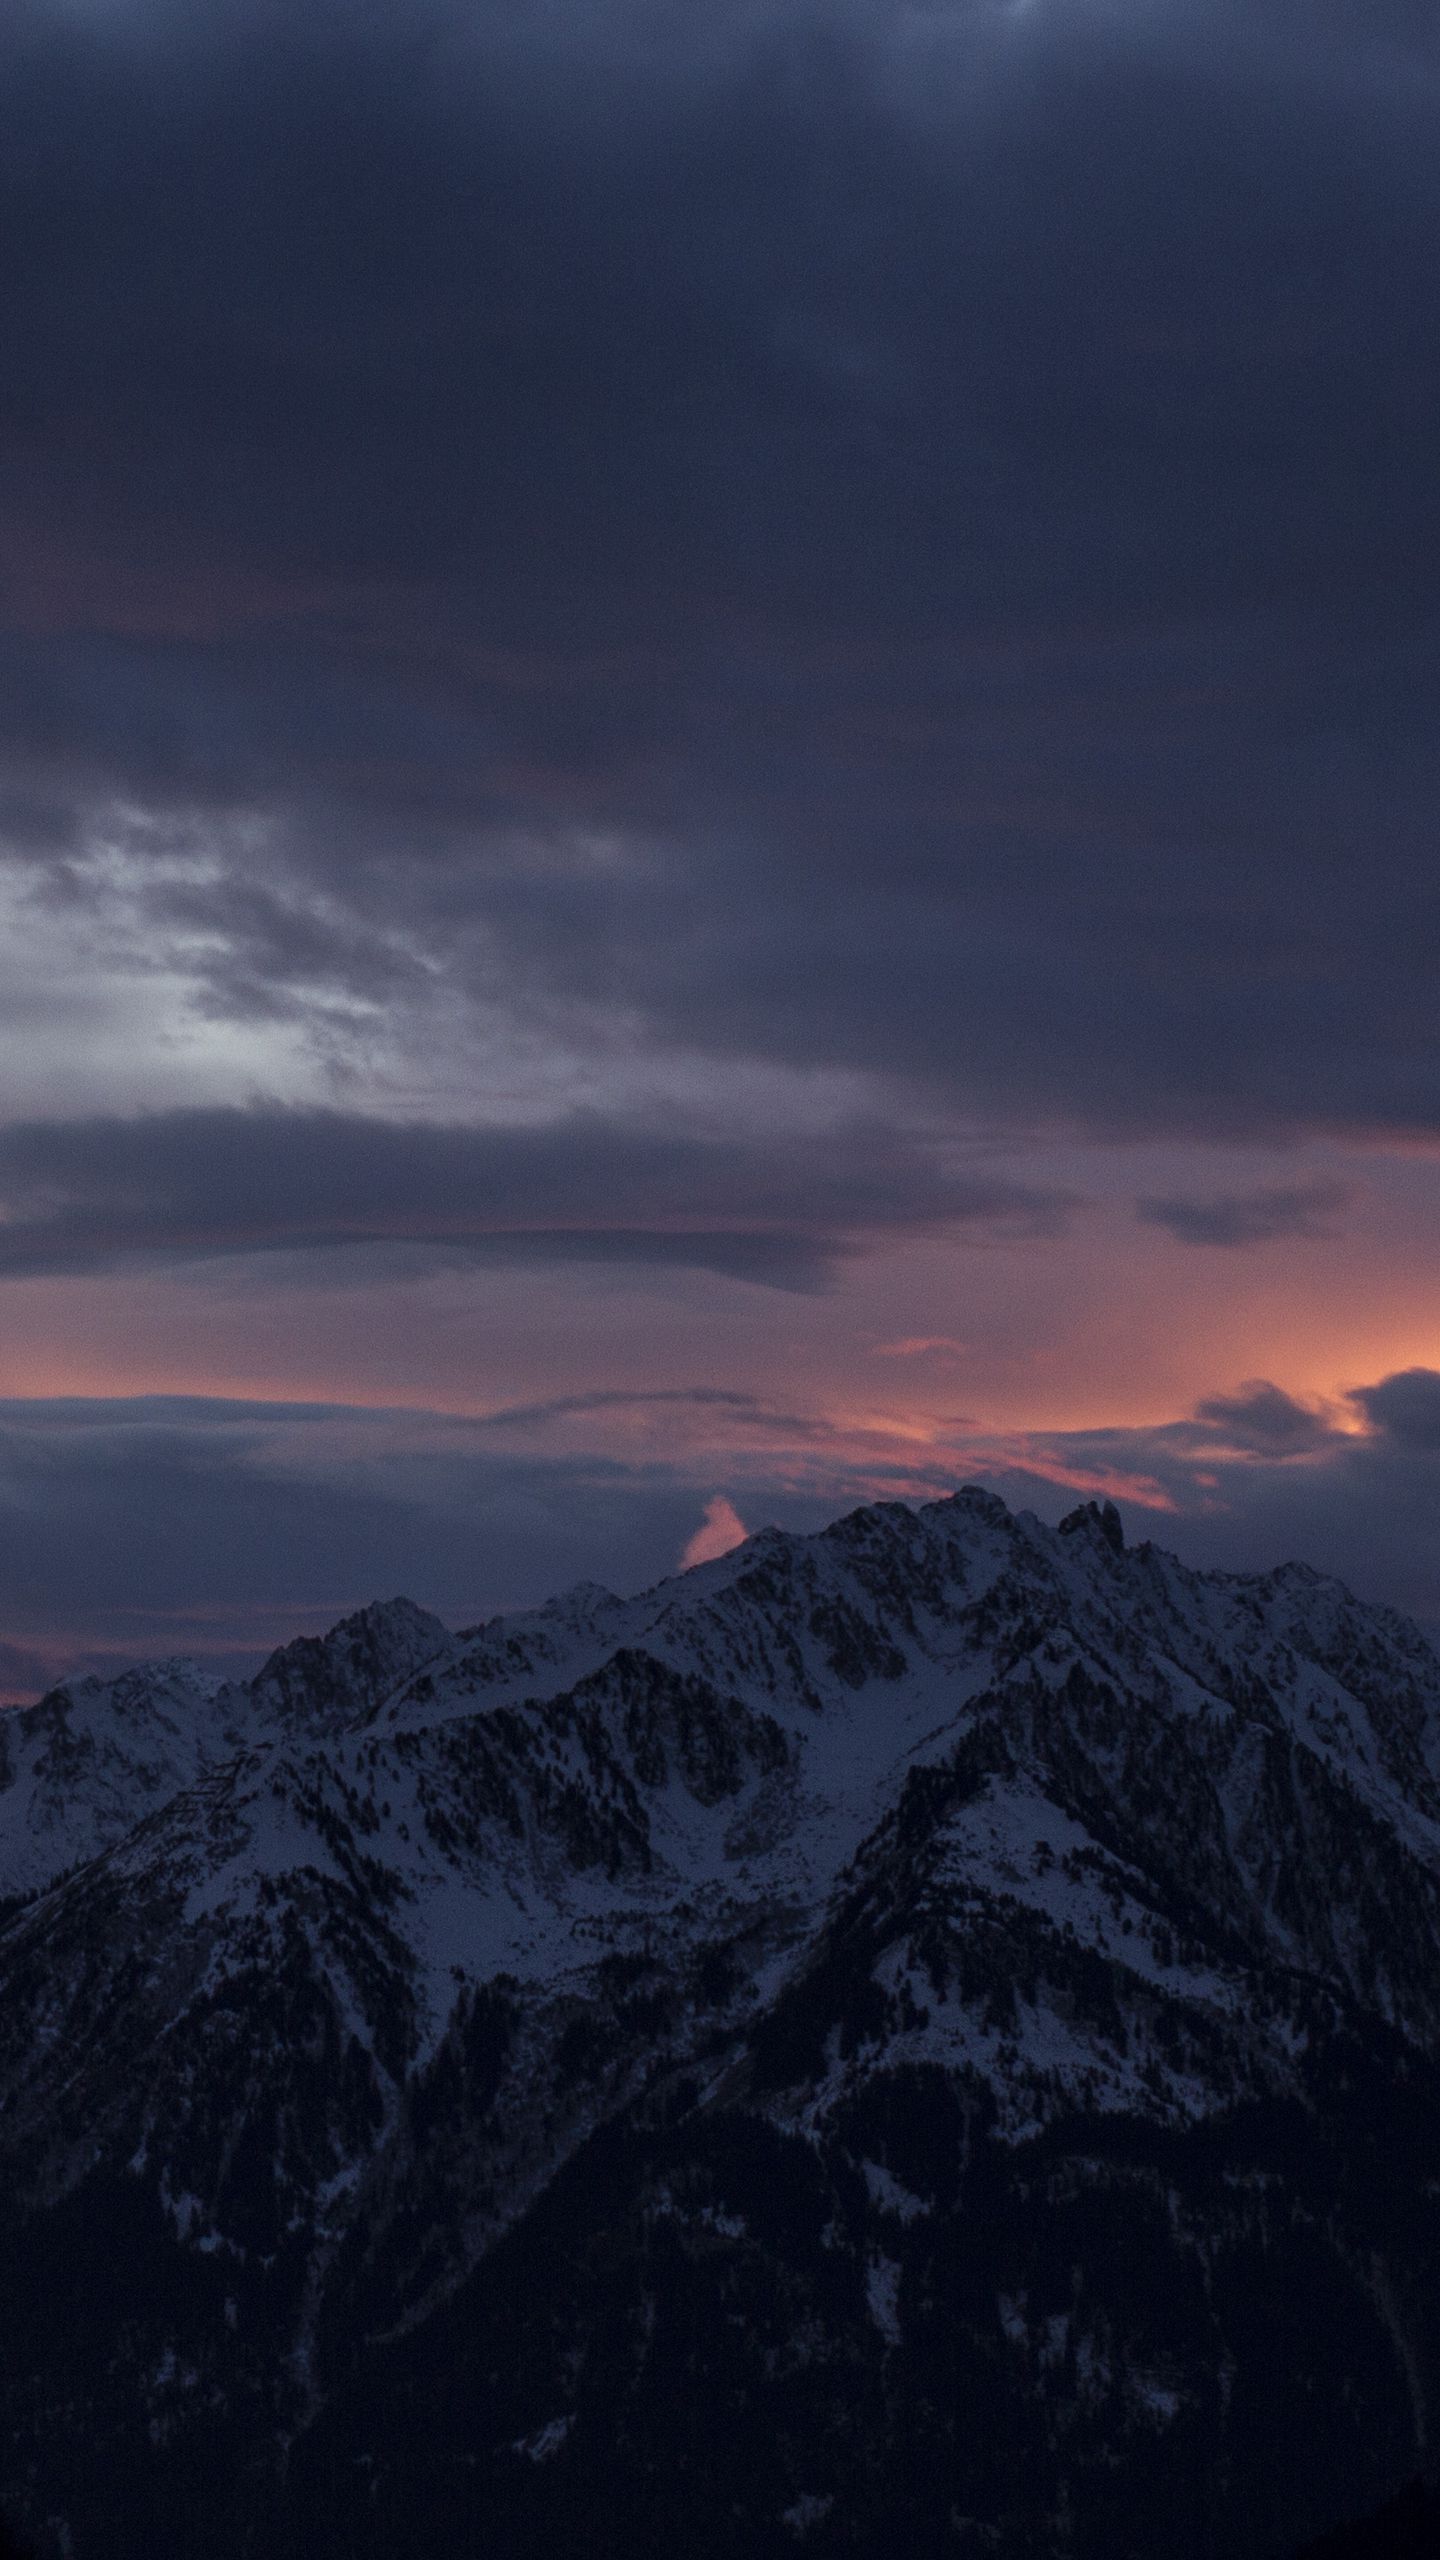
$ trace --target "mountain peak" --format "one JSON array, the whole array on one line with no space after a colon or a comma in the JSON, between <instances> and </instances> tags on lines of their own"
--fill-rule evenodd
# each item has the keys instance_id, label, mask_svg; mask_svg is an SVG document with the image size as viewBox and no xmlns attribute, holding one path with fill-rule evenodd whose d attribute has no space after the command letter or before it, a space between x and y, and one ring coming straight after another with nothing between
<instances>
[{"instance_id":1,"label":"mountain peak","mask_svg":"<svg viewBox=\"0 0 1440 2560\"><path fill-rule=\"evenodd\" d=\"M1083 1535L1099 1540L1115 1554L1125 1553L1125 1539L1120 1513L1113 1501L1108 1499L1101 1503L1091 1500L1078 1506L1062 1518L1058 1525L1058 1533L1063 1536Z\"/></svg>"},{"instance_id":2,"label":"mountain peak","mask_svg":"<svg viewBox=\"0 0 1440 2560\"><path fill-rule=\"evenodd\" d=\"M362 1607L337 1623L321 1637L298 1637L272 1653L250 1686L251 1705L260 1717L275 1716L283 1725L342 1726L378 1708L390 1695L438 1655L452 1650L454 1640L441 1621L403 1595Z\"/></svg>"}]
</instances>

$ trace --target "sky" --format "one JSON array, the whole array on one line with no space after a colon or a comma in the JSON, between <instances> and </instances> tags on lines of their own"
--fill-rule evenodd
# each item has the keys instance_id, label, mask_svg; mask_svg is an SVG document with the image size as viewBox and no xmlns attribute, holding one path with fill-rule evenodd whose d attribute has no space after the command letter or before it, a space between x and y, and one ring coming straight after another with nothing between
<instances>
[{"instance_id":1,"label":"sky","mask_svg":"<svg viewBox=\"0 0 1440 2560\"><path fill-rule=\"evenodd\" d=\"M66 1670L179 1651L229 1668L396 1589L461 1624L587 1578L633 1589L756 1528L983 1481L1052 1518L1090 1492L1192 1561L1248 1570L1298 1553L1375 1598L1440 1621L1440 472L1440 27L1415 0L335 0L10 0L0 30L0 1577L0 1692L20 1697Z\"/></svg>"}]
</instances>

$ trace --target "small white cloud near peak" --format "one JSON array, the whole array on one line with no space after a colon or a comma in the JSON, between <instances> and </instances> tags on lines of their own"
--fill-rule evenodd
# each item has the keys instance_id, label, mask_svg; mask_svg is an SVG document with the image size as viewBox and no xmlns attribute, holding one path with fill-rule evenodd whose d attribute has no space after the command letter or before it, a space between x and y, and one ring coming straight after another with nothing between
<instances>
[{"instance_id":1,"label":"small white cloud near peak","mask_svg":"<svg viewBox=\"0 0 1440 2560\"><path fill-rule=\"evenodd\" d=\"M730 1500L725 1495L715 1495L707 1502L701 1523L687 1543L680 1558L680 1569L684 1570L722 1557L743 1542L749 1534Z\"/></svg>"}]
</instances>

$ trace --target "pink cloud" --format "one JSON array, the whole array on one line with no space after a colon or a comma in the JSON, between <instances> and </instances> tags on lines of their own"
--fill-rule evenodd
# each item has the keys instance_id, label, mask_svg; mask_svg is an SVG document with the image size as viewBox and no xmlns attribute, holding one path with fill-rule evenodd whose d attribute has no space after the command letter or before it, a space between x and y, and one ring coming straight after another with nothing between
<instances>
[{"instance_id":1,"label":"pink cloud","mask_svg":"<svg viewBox=\"0 0 1440 2560\"><path fill-rule=\"evenodd\" d=\"M716 1494L706 1503L703 1520L684 1548L680 1560L682 1570L717 1559L730 1552L745 1540L749 1533L728 1497Z\"/></svg>"}]
</instances>

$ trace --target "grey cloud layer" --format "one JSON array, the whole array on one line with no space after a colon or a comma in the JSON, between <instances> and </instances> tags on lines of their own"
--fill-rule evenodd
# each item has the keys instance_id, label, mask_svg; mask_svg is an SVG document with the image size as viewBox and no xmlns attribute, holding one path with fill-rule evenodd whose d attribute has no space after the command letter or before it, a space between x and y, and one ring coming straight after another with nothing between
<instances>
[{"instance_id":1,"label":"grey cloud layer","mask_svg":"<svg viewBox=\"0 0 1440 2560\"><path fill-rule=\"evenodd\" d=\"M804 1141L745 1142L617 1123L583 1112L538 1128L409 1125L332 1112L222 1109L0 1126L0 1276L85 1270L143 1258L169 1262L283 1251L308 1255L393 1245L470 1258L575 1261L598 1259L701 1268L787 1288L818 1288L836 1258L892 1237L930 1233L1052 1234L1066 1214L1063 1196L953 1169L935 1146L859 1126Z\"/></svg>"},{"instance_id":2,"label":"grey cloud layer","mask_svg":"<svg viewBox=\"0 0 1440 2560\"><path fill-rule=\"evenodd\" d=\"M0 735L15 838L84 901L64 851L116 792L179 816L223 851L217 879L154 889L153 930L209 936L206 1001L239 1010L308 1001L318 981L405 1014L433 973L487 1001L617 1013L646 1041L901 1078L961 1112L1207 1135L1440 1123L1433 989L1440 907L1433 853L1440 609L1440 163L1434 27L1400 6L990 9L977 4L929 21L897 7L664 12L493 9L16 11L0 39L0 300L16 361L0 389L9 636L0 631ZM597 828L636 850L629 867L556 859Z\"/></svg>"}]
</instances>

